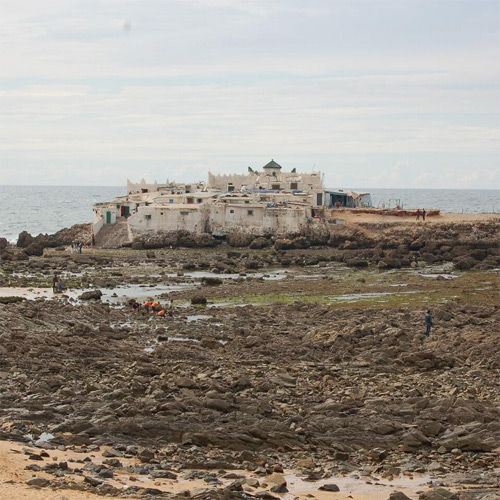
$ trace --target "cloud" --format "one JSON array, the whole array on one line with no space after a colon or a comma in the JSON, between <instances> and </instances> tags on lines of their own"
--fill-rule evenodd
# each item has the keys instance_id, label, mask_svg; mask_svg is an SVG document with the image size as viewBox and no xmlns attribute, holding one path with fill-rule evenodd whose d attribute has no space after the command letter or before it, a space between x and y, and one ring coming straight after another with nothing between
<instances>
[{"instance_id":1,"label":"cloud","mask_svg":"<svg viewBox=\"0 0 500 500\"><path fill-rule=\"evenodd\" d=\"M51 0L45 3L4 0L0 44L3 49L0 73L0 182L12 182L12 172L34 170L25 180L39 182L117 184L146 172L163 177L194 176L208 169L230 171L278 157L292 167L317 165L337 184L398 183L405 186L449 182L451 186L470 184L480 188L500 184L498 171L500 106L499 30L494 2L381 1L376 3L315 1L143 0Z\"/></svg>"}]
</instances>

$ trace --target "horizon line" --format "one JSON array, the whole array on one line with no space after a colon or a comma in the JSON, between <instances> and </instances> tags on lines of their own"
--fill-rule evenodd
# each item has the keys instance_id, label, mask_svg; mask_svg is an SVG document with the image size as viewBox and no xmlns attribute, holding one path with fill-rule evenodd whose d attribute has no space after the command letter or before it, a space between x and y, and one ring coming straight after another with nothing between
<instances>
[{"instance_id":1,"label":"horizon line","mask_svg":"<svg viewBox=\"0 0 500 500\"><path fill-rule=\"evenodd\" d=\"M474 190L477 191L500 191L500 187L476 188L478 187L468 188L459 188L453 187L449 188L433 187L404 187L400 186L396 187L377 187L355 186L347 186L345 187L339 187L335 188L331 187L325 187L324 190L333 189L376 189L395 190L399 189L406 190L445 190L468 191ZM95 185L77 184L0 184L0 187L52 187L65 188L63 187L72 188L126 188L126 184L122 185L111 185L105 184L101 185L93 184ZM192 181L193 183L198 181Z\"/></svg>"}]
</instances>

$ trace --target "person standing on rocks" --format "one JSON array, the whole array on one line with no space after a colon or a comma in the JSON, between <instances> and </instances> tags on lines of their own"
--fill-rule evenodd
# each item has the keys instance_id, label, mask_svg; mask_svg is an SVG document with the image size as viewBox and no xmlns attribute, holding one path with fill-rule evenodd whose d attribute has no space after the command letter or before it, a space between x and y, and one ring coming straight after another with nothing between
<instances>
[{"instance_id":1,"label":"person standing on rocks","mask_svg":"<svg viewBox=\"0 0 500 500\"><path fill-rule=\"evenodd\" d=\"M416 221L419 221L420 219L421 213L420 209L417 209L416 214Z\"/></svg>"},{"instance_id":2,"label":"person standing on rocks","mask_svg":"<svg viewBox=\"0 0 500 500\"><path fill-rule=\"evenodd\" d=\"M422 209L422 220L425 221L426 217L426 211L425 209L426 208Z\"/></svg>"},{"instance_id":3,"label":"person standing on rocks","mask_svg":"<svg viewBox=\"0 0 500 500\"><path fill-rule=\"evenodd\" d=\"M58 289L59 279L59 277L57 273L54 273L54 275L52 281L53 288L53 292L56 293Z\"/></svg>"},{"instance_id":4,"label":"person standing on rocks","mask_svg":"<svg viewBox=\"0 0 500 500\"><path fill-rule=\"evenodd\" d=\"M425 332L425 336L428 337L430 336L431 329L433 325L433 319L432 314L430 310L427 310L427 311L424 318L426 330Z\"/></svg>"}]
</instances>

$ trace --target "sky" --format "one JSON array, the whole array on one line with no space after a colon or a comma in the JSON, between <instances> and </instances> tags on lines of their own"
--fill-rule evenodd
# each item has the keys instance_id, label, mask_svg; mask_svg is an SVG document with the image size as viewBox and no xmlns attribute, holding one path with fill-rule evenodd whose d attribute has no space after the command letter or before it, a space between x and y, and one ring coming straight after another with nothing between
<instances>
[{"instance_id":1,"label":"sky","mask_svg":"<svg viewBox=\"0 0 500 500\"><path fill-rule=\"evenodd\" d=\"M328 187L449 188L500 188L500 0L43 0L0 0L0 184L69 185L124 185L127 179L194 181L206 179L207 173L245 173L248 166L258 169L272 158L286 169L323 171Z\"/></svg>"}]
</instances>

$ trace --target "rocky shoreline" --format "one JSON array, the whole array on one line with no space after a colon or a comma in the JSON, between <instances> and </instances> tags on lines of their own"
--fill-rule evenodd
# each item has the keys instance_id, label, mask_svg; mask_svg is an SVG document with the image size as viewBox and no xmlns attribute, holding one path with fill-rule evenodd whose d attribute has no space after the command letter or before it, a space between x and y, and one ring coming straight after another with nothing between
<instances>
[{"instance_id":1,"label":"rocky shoreline","mask_svg":"<svg viewBox=\"0 0 500 500\"><path fill-rule=\"evenodd\" d=\"M294 493L290 474L314 485L316 498L343 498L333 489L319 489L344 477L357 477L365 483L427 475L426 485L404 493L409 498L493 499L498 494L500 433L498 395L500 311L498 301L498 222L421 225L397 224L356 224L333 228L323 243L303 237L271 241L259 248L220 242L212 248L85 249L83 255L70 253L62 247L86 232L84 226L34 241L24 235L19 246L0 245L0 438L26 443L32 452L26 454L27 469L37 480L30 487L62 489L69 499L71 489L105 496L167 498L306 498ZM129 306L130 299L145 300L148 296L165 304L169 314L164 319ZM78 466L59 465L50 455L77 450L89 459ZM68 291L63 297L47 291L55 272L64 277ZM430 338L423 338L423 310L433 309L435 326ZM201 481L184 492L173 487L187 479ZM43 256L25 251L33 245L44 246ZM388 490L383 498L404 499ZM84 297L82 293L95 290L102 292Z\"/></svg>"}]
</instances>

